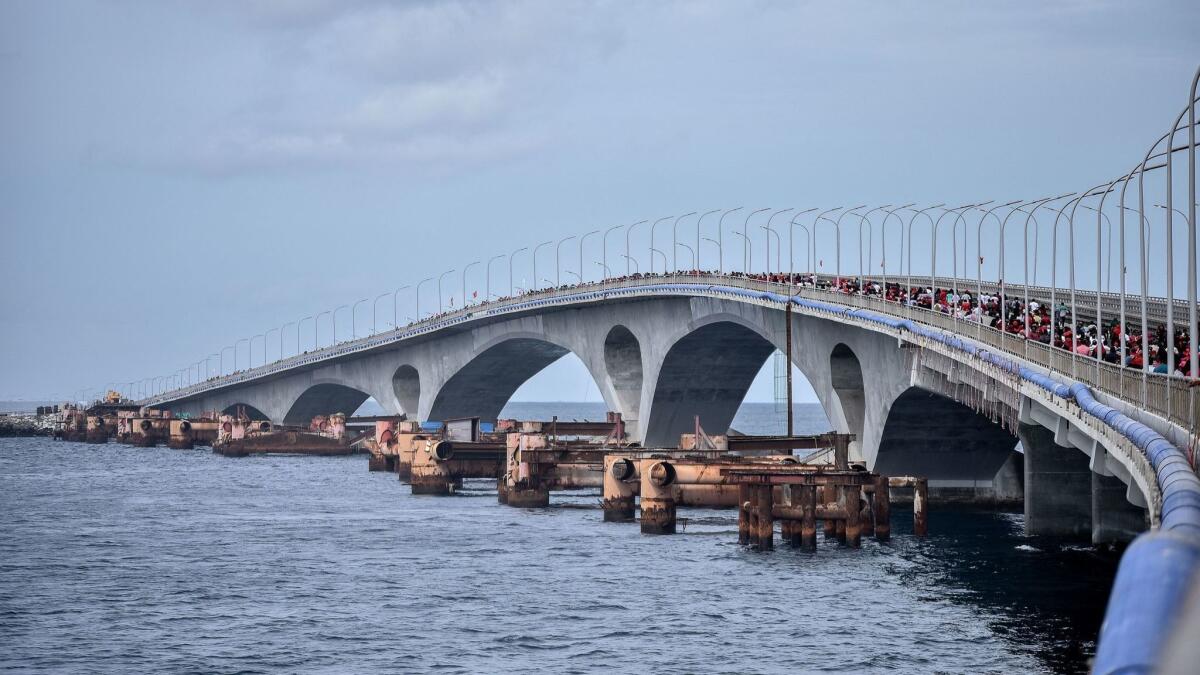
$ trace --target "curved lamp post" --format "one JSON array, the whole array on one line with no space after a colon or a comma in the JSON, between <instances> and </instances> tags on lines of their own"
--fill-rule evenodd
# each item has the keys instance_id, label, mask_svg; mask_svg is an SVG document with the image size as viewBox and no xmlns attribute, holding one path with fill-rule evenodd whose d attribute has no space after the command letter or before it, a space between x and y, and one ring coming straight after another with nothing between
<instances>
[{"instance_id":1,"label":"curved lamp post","mask_svg":"<svg viewBox=\"0 0 1200 675\"><path fill-rule=\"evenodd\" d=\"M438 313L440 314L444 312L443 296L442 283L446 276L453 273L455 269L444 271L437 279L438 299Z\"/></svg>"},{"instance_id":2,"label":"curved lamp post","mask_svg":"<svg viewBox=\"0 0 1200 675\"><path fill-rule=\"evenodd\" d=\"M587 237L595 234L599 234L599 230L592 230L580 236L579 241L579 269L578 276L580 285L583 283L583 279L582 275L584 270L584 244Z\"/></svg>"},{"instance_id":3,"label":"curved lamp post","mask_svg":"<svg viewBox=\"0 0 1200 675\"><path fill-rule=\"evenodd\" d=\"M630 224L626 230L626 250L623 257L626 259L627 268L626 275L630 274L630 264L632 263L635 268L637 267L636 261L631 257L630 240L631 233L636 226L648 222L647 220L643 220Z\"/></svg>"},{"instance_id":4,"label":"curved lamp post","mask_svg":"<svg viewBox=\"0 0 1200 675\"><path fill-rule=\"evenodd\" d=\"M740 206L724 212L719 219L717 231L717 240L719 256L718 274L724 274L723 259L723 223L725 218L732 213L742 210L744 207Z\"/></svg>"},{"instance_id":5,"label":"curved lamp post","mask_svg":"<svg viewBox=\"0 0 1200 675\"><path fill-rule=\"evenodd\" d=\"M720 209L715 209L706 212L700 215L697 221L696 226L695 257L695 261L694 265L697 273L699 273L701 264L699 257L701 241L701 223L706 216L718 213L722 210Z\"/></svg>"},{"instance_id":6,"label":"curved lamp post","mask_svg":"<svg viewBox=\"0 0 1200 675\"><path fill-rule=\"evenodd\" d=\"M481 264L481 261L477 260L478 261L473 261L464 266L461 279L462 279L461 289L462 295L462 306L464 309L467 305L466 286L467 271L473 266Z\"/></svg>"},{"instance_id":7,"label":"curved lamp post","mask_svg":"<svg viewBox=\"0 0 1200 675\"><path fill-rule=\"evenodd\" d=\"M625 226L626 225L615 225L604 230L602 237L602 252L600 264L605 272L606 277L611 276L611 271L607 265L607 238L608 234Z\"/></svg>"},{"instance_id":8,"label":"curved lamp post","mask_svg":"<svg viewBox=\"0 0 1200 675\"><path fill-rule=\"evenodd\" d=\"M555 257L556 267L555 286L557 287L561 286L561 264L560 260L562 243L563 244L576 238L576 235L570 235L558 241L556 245Z\"/></svg>"},{"instance_id":9,"label":"curved lamp post","mask_svg":"<svg viewBox=\"0 0 1200 675\"><path fill-rule=\"evenodd\" d=\"M375 297L373 301L372 312L372 331L371 335L378 334L377 319L377 308L379 300L387 297L392 294L385 292Z\"/></svg>"},{"instance_id":10,"label":"curved lamp post","mask_svg":"<svg viewBox=\"0 0 1200 675\"><path fill-rule=\"evenodd\" d=\"M692 215L696 215L696 210L676 217L672 229L672 238L673 242L672 251L672 261L675 273L679 271L677 256L678 240L678 234L677 230L679 224L682 219Z\"/></svg>"},{"instance_id":11,"label":"curved lamp post","mask_svg":"<svg viewBox=\"0 0 1200 675\"><path fill-rule=\"evenodd\" d=\"M531 258L532 258L533 284L533 289L537 289L539 282L539 278L537 272L537 253L540 248L554 243L552 239L538 244L534 247Z\"/></svg>"},{"instance_id":12,"label":"curved lamp post","mask_svg":"<svg viewBox=\"0 0 1200 675\"><path fill-rule=\"evenodd\" d=\"M674 217L669 216L658 219L652 223L650 230L650 238L649 243L650 257L649 274L654 274L654 259L653 254L655 250L655 234L657 225L668 220L670 220ZM666 268L665 255L664 257L664 273Z\"/></svg>"},{"instance_id":13,"label":"curved lamp post","mask_svg":"<svg viewBox=\"0 0 1200 675\"><path fill-rule=\"evenodd\" d=\"M778 232L773 229L771 225L774 218L778 216L795 210L793 206L788 208L777 210L769 216L766 225L761 227L766 230L766 273L770 275L770 268L769 261L771 234L775 234L777 246L777 273L782 271L780 259L781 241Z\"/></svg>"},{"instance_id":14,"label":"curved lamp post","mask_svg":"<svg viewBox=\"0 0 1200 675\"><path fill-rule=\"evenodd\" d=\"M762 212L771 211L770 207L755 210L749 213L745 219L742 234L743 242L743 273L749 276L752 259L751 239L748 234L748 224L751 218L755 215Z\"/></svg>"},{"instance_id":15,"label":"curved lamp post","mask_svg":"<svg viewBox=\"0 0 1200 675\"><path fill-rule=\"evenodd\" d=\"M421 313L419 308L420 290L422 284L433 281L433 277L431 277L420 280L416 285L414 302L415 304L414 309L417 321L421 321Z\"/></svg>"},{"instance_id":16,"label":"curved lamp post","mask_svg":"<svg viewBox=\"0 0 1200 675\"><path fill-rule=\"evenodd\" d=\"M392 293L393 305L393 318L392 322L394 330L399 328L398 321L398 295L400 291L410 288L410 285L405 285L398 288ZM419 312L418 314L418 321L419 319Z\"/></svg>"},{"instance_id":17,"label":"curved lamp post","mask_svg":"<svg viewBox=\"0 0 1200 675\"><path fill-rule=\"evenodd\" d=\"M789 283L795 284L794 263L794 248L793 250L794 228L799 227L805 231L806 237L806 265L808 265L812 252L811 247L808 242L811 237L811 233L808 227L798 222L798 219L801 215L818 210L814 207L796 213L790 222L789 229Z\"/></svg>"},{"instance_id":18,"label":"curved lamp post","mask_svg":"<svg viewBox=\"0 0 1200 675\"><path fill-rule=\"evenodd\" d=\"M509 285L509 297L514 296L513 269L513 257L518 253L524 251L528 251L528 247L521 247L508 254Z\"/></svg>"},{"instance_id":19,"label":"curved lamp post","mask_svg":"<svg viewBox=\"0 0 1200 675\"><path fill-rule=\"evenodd\" d=\"M492 298L492 294L490 290L491 266L494 261L505 258L505 254L498 254L488 259L486 264L485 277L485 300L490 302Z\"/></svg>"}]
</instances>

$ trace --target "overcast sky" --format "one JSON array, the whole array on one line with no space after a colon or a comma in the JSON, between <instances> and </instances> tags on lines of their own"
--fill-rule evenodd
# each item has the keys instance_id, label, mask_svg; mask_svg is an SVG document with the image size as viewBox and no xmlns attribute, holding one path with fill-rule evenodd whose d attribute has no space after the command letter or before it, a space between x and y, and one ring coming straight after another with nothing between
<instances>
[{"instance_id":1,"label":"overcast sky","mask_svg":"<svg viewBox=\"0 0 1200 675\"><path fill-rule=\"evenodd\" d=\"M4 233L0 253L0 398L68 396L77 388L171 372L240 339L306 315L381 293L500 252L613 224L720 207L1003 201L1081 189L1126 170L1175 117L1200 56L1200 3L1182 2L566 2L379 2L375 1L91 2L0 2L0 221ZM578 368L560 367L520 391L525 400L578 399L589 386ZM767 377L755 386L752 399L771 398ZM358 313L360 333L370 324L369 300ZM516 277L532 282L524 253ZM338 331L349 333L349 314L342 310ZM484 290L478 267L468 290ZM498 267L492 285L508 287ZM426 283L426 307L437 299Z\"/></svg>"}]
</instances>

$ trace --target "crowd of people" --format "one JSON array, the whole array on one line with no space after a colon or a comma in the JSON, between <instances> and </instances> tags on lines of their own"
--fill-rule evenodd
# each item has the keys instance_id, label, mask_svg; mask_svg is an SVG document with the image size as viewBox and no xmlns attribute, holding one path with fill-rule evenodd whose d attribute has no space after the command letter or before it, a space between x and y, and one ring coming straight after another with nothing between
<instances>
[{"instance_id":1,"label":"crowd of people","mask_svg":"<svg viewBox=\"0 0 1200 675\"><path fill-rule=\"evenodd\" d=\"M1143 340L1139 316L1127 316L1123 326L1118 317L1104 317L1100 323L1084 317L1074 320L1070 306L1060 297L1052 308L1047 298L1030 299L1027 307L1023 298L987 293L977 293L967 289L936 288L925 285L908 287L901 281L884 283L852 277L836 279L809 274L747 274L735 272L726 275L843 293L871 296L952 316L965 322L975 323L1090 358L1098 357L1107 364L1122 364L1122 342L1124 346L1124 366L1148 372L1183 377L1189 376L1192 355L1190 351L1187 316L1176 317L1174 335L1170 338L1174 345L1174 359L1168 349L1167 327L1162 324L1147 326L1149 337ZM672 273L659 274L633 273L605 280L614 281L672 276ZM714 274L719 272L693 270L679 274L691 275ZM584 284L569 284L556 289L566 291ZM525 293L543 292L548 289L536 289Z\"/></svg>"},{"instance_id":2,"label":"crowd of people","mask_svg":"<svg viewBox=\"0 0 1200 675\"><path fill-rule=\"evenodd\" d=\"M1168 336L1166 324L1147 325L1148 338L1142 335L1140 316L1127 316L1123 325L1118 317L1105 317L1098 323L1092 318L1080 317L1077 321L1064 298L1058 298L1052 308L1047 298L1030 299L1027 306L1023 296L1015 297L997 293L976 293L969 289L937 288L925 285L908 287L902 282L863 281L857 278L827 279L808 274L793 280L784 275L769 275L768 280L851 294L861 294L949 315L968 323L980 323L987 327L1087 357L1113 364L1121 364L1123 344L1124 348L1124 366L1149 372L1184 377L1189 375L1193 354L1189 348L1188 316L1176 317L1174 335ZM1168 344L1174 345L1173 359Z\"/></svg>"}]
</instances>

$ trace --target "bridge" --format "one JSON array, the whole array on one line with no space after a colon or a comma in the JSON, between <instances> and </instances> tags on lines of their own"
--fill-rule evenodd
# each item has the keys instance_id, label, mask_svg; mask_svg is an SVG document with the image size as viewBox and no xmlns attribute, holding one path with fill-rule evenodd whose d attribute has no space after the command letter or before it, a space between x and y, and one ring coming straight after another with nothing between
<instances>
[{"instance_id":1,"label":"bridge","mask_svg":"<svg viewBox=\"0 0 1200 675\"><path fill-rule=\"evenodd\" d=\"M608 264L608 231L600 238L602 278L585 282L587 268L581 236L575 282L493 298L489 265L484 300L369 335L317 348L302 352L284 357L282 326L278 359L261 365L208 377L190 377L204 360L154 382L141 403L190 414L242 407L257 417L287 424L304 423L317 413L352 412L371 397L389 413L427 421L472 416L493 420L520 385L568 352L580 358L611 410L621 412L632 436L648 447L674 445L697 416L710 431L726 431L757 372L779 350L809 380L834 430L855 435L851 456L881 474L923 474L940 499L1023 503L1028 534L1090 538L1093 542L1134 542L1123 559L1101 638L1096 670L1105 672L1152 663L1200 558L1200 479L1195 471L1200 395L1197 359L1195 115L1196 82L1188 103L1172 128L1126 171L1083 192L996 204L861 207L823 211L806 224L794 215L782 236L771 221L793 209L762 209L748 213L740 232L742 265L728 269L723 223L734 210L705 212L680 241L680 216L655 220L641 261L629 243L636 224L624 226L627 275L615 276ZM842 270L843 218L857 218L858 266ZM1174 208L1172 166L1187 161L1188 204ZM670 256L659 248L654 227L672 220ZM761 225L764 255L756 255L750 217L768 211ZM715 247L715 271L702 271L702 239ZM795 272L794 230L804 231L802 272ZM720 213L714 238L701 236L703 216ZM1164 208L1146 200L1148 177L1160 179L1156 186ZM921 274L913 275L913 249L930 250ZM1187 261L1182 289L1174 269L1178 250ZM1174 217L1188 228L1184 244L1176 246ZM902 264L887 275L897 240ZM1037 285L1038 270L1048 267L1050 286ZM1103 275L1116 256L1117 282ZM1038 222L1039 211L1054 218L1052 230ZM950 278L936 274L939 262L955 272ZM1036 252L1047 247L1050 261L1039 265ZM913 232L923 215L927 239ZM889 222L900 234L888 248Z\"/></svg>"}]
</instances>

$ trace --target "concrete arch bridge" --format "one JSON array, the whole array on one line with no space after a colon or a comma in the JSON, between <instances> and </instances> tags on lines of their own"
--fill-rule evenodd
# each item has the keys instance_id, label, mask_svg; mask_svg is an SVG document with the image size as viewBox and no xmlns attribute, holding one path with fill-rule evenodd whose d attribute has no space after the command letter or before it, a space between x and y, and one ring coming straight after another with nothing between
<instances>
[{"instance_id":1,"label":"concrete arch bridge","mask_svg":"<svg viewBox=\"0 0 1200 675\"><path fill-rule=\"evenodd\" d=\"M857 435L851 454L882 474L924 474L941 497L986 501L1024 501L1029 533L1091 537L1096 541L1126 540L1169 515L1176 502L1164 498L1158 467L1146 447L1156 442L1175 451L1187 443L1189 431L1179 422L1099 389L1105 373L1079 367L1074 378L1052 371L1049 353L1042 366L1026 346L1006 349L1005 336L956 323L957 331L940 327L949 317L864 297L720 274L626 279L555 290L470 307L405 328L297 356L153 397L144 403L192 414L237 406L278 423L304 423L317 413L351 412L370 396L390 412L427 421L472 416L493 420L521 384L569 351L579 357L597 384L609 409L622 412L632 434L647 446L673 446L697 414L710 432L726 431L758 370L773 352L787 349L787 321L792 323L791 359L812 385L830 422L839 431ZM1175 397L1175 414L1194 415L1195 396L1167 387L1160 396ZM1189 469L1178 486L1200 495L1200 483ZM1146 439L1112 422L1120 416ZM1013 451L1019 438L1025 453Z\"/></svg>"}]
</instances>

